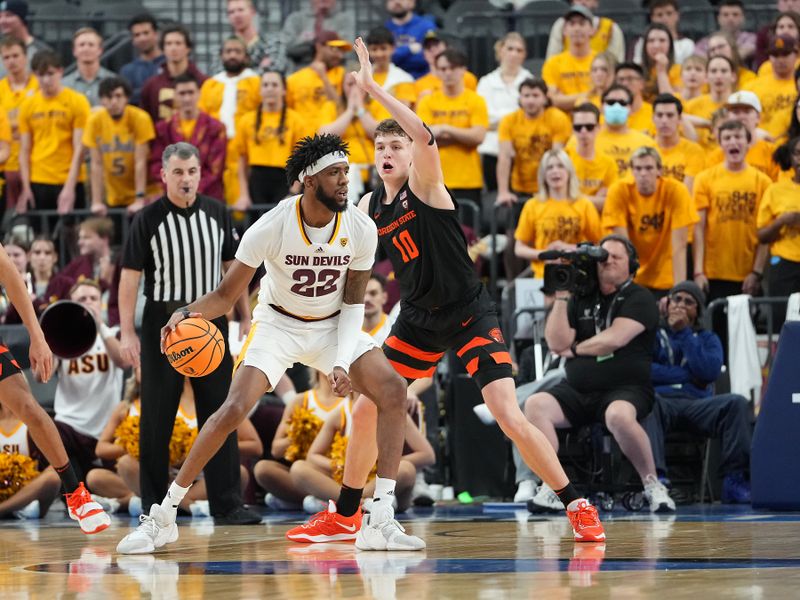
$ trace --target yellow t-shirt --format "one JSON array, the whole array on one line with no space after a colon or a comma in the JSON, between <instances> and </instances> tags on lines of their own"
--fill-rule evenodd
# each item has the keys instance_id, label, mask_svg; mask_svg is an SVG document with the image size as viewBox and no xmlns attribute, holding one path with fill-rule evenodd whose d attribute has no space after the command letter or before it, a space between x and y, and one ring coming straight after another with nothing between
<instances>
[{"instance_id":1,"label":"yellow t-shirt","mask_svg":"<svg viewBox=\"0 0 800 600\"><path fill-rule=\"evenodd\" d=\"M524 205L515 233L516 239L533 248L543 250L552 242L557 241L574 244L584 241L596 242L601 238L600 218L596 208L588 199L581 197L574 201L564 200L531 198ZM532 261L531 265L535 277L540 278L544 275L544 261Z\"/></svg>"},{"instance_id":2,"label":"yellow t-shirt","mask_svg":"<svg viewBox=\"0 0 800 600\"><path fill-rule=\"evenodd\" d=\"M604 188L608 189L617 179L617 166L614 160L609 157L602 154L596 153L594 159L590 161L583 158L579 155L576 149L572 148L566 150L573 162L580 185L581 194L591 197L597 194L600 189Z\"/></svg>"},{"instance_id":3,"label":"yellow t-shirt","mask_svg":"<svg viewBox=\"0 0 800 600\"><path fill-rule=\"evenodd\" d=\"M758 77L766 76L770 76L774 74L774 72L771 61L767 60L762 63L758 69L757 74ZM799 57L795 64L795 70L800 66L800 59Z\"/></svg>"},{"instance_id":4,"label":"yellow t-shirt","mask_svg":"<svg viewBox=\"0 0 800 600\"><path fill-rule=\"evenodd\" d=\"M772 156L775 150L775 146L771 143L765 140L761 139L752 144L749 148L745 160L747 164L756 168L765 174L773 181L777 181L780 173L780 168L778 164L774 162ZM706 155L706 166L709 167L720 164L724 162L724 153L720 147L716 147L713 151Z\"/></svg>"},{"instance_id":5,"label":"yellow t-shirt","mask_svg":"<svg viewBox=\"0 0 800 600\"><path fill-rule=\"evenodd\" d=\"M756 220L759 204L765 191L772 184L771 179L750 165L740 172L731 172L721 164L705 170L698 175L694 184L694 199L696 210L706 210L704 273L710 279L718 279L730 281L743 281L752 270L758 241L756 235Z\"/></svg>"},{"instance_id":6,"label":"yellow t-shirt","mask_svg":"<svg viewBox=\"0 0 800 600\"><path fill-rule=\"evenodd\" d=\"M350 154L349 159L351 164L371 165L374 161L374 141L366 132L359 119L354 119L348 126L340 138L348 144ZM321 110L322 122L326 124L331 123L337 119L339 115L336 104L328 101ZM378 103L368 98L363 106L377 121L380 111L386 110ZM363 175L369 175L364 170Z\"/></svg>"},{"instance_id":7,"label":"yellow t-shirt","mask_svg":"<svg viewBox=\"0 0 800 600\"><path fill-rule=\"evenodd\" d=\"M769 225L780 215L787 212L800 211L800 185L792 181L780 181L769 186L762 197L758 211L756 225L759 229ZM769 246L771 254L790 261L800 262L800 226L783 226L780 232L780 237Z\"/></svg>"},{"instance_id":8,"label":"yellow t-shirt","mask_svg":"<svg viewBox=\"0 0 800 600\"><path fill-rule=\"evenodd\" d=\"M286 104L308 122L315 132L321 125L319 118L319 113L322 107L330 99L326 96L323 81L317 73L310 66L297 71L288 77L286 81ZM344 67L339 66L332 69L327 72L328 79L338 95L341 95L344 72Z\"/></svg>"},{"instance_id":9,"label":"yellow t-shirt","mask_svg":"<svg viewBox=\"0 0 800 600\"><path fill-rule=\"evenodd\" d=\"M441 90L421 99L417 111L418 116L429 126L447 124L461 128L480 126L488 128L488 113L485 100L475 92L465 89L458 97L448 97ZM476 147L467 147L457 143L440 147L440 157L446 186L453 189L467 189L482 188L483 181L480 157Z\"/></svg>"},{"instance_id":10,"label":"yellow t-shirt","mask_svg":"<svg viewBox=\"0 0 800 600\"><path fill-rule=\"evenodd\" d=\"M19 171L19 153L20 145L19 122L19 110L22 103L39 89L38 81L35 76L31 74L24 88L19 90L13 90L7 77L0 80L0 108L6 113L11 129L12 138L9 157L4 166L5 171Z\"/></svg>"},{"instance_id":11,"label":"yellow t-shirt","mask_svg":"<svg viewBox=\"0 0 800 600\"><path fill-rule=\"evenodd\" d=\"M546 59L542 68L542 77L548 86L553 86L562 94L569 95L589 92L591 88L590 67L596 53L593 51L584 58L576 58L569 51L565 51Z\"/></svg>"},{"instance_id":12,"label":"yellow t-shirt","mask_svg":"<svg viewBox=\"0 0 800 600\"><path fill-rule=\"evenodd\" d=\"M607 50L609 44L613 33L612 29L614 22L610 19L605 17L601 17L595 31L590 39L590 46L592 50L597 53ZM563 44L564 50L569 50L570 43L568 38L564 35L563 40Z\"/></svg>"},{"instance_id":13,"label":"yellow t-shirt","mask_svg":"<svg viewBox=\"0 0 800 600\"><path fill-rule=\"evenodd\" d=\"M673 230L693 225L698 220L688 192L684 185L672 179L660 177L654 194L648 197L641 196L632 178L618 181L609 189L602 215L602 230L610 230L616 227L625 228L631 241L638 251L641 265L635 279L638 284L651 288L663 290L673 287L672 248L671 234Z\"/></svg>"},{"instance_id":14,"label":"yellow t-shirt","mask_svg":"<svg viewBox=\"0 0 800 600\"><path fill-rule=\"evenodd\" d=\"M308 135L313 135L314 131L300 115L287 107L284 119L284 130L282 136L278 135L281 117L281 112L263 112L258 133L256 136L256 123L258 111L251 111L245 114L238 120L236 135L233 141L233 148L237 156L245 156L249 165L254 166L276 167L283 169L295 144Z\"/></svg>"},{"instance_id":15,"label":"yellow t-shirt","mask_svg":"<svg viewBox=\"0 0 800 600\"><path fill-rule=\"evenodd\" d=\"M105 108L95 109L88 119L83 133L82 142L85 147L99 149L102 155L106 201L109 206L127 206L135 200L135 146L146 144L155 138L155 131L149 113L134 106L128 105L119 119L113 119Z\"/></svg>"},{"instance_id":16,"label":"yellow t-shirt","mask_svg":"<svg viewBox=\"0 0 800 600\"><path fill-rule=\"evenodd\" d=\"M603 126L597 136L594 150L598 153L609 157L616 162L618 178L622 178L630 172L629 160L634 151L643 146L650 147L656 147L654 140L641 132L629 129L626 133L618 133Z\"/></svg>"},{"instance_id":17,"label":"yellow t-shirt","mask_svg":"<svg viewBox=\"0 0 800 600\"><path fill-rule=\"evenodd\" d=\"M565 144L572 132L571 121L563 111L549 106L538 117L528 118L521 108L502 118L498 127L498 140L511 142L515 152L511 177L511 186L514 191L532 195L538 191L538 171L541 156L556 143Z\"/></svg>"},{"instance_id":18,"label":"yellow t-shirt","mask_svg":"<svg viewBox=\"0 0 800 600\"><path fill-rule=\"evenodd\" d=\"M751 82L756 79L756 74L751 70L744 67L740 67L737 74L737 89L742 89Z\"/></svg>"},{"instance_id":19,"label":"yellow t-shirt","mask_svg":"<svg viewBox=\"0 0 800 600\"><path fill-rule=\"evenodd\" d=\"M179 128L185 140L190 140L197 123L197 119L185 120L179 118Z\"/></svg>"},{"instance_id":20,"label":"yellow t-shirt","mask_svg":"<svg viewBox=\"0 0 800 600\"><path fill-rule=\"evenodd\" d=\"M412 81L398 83L387 90L393 96L410 106L412 106L416 102L417 94L415 85L415 81L411 80ZM388 71L384 73L374 73L373 77L378 85L383 87L388 76ZM388 111L385 112L389 115Z\"/></svg>"},{"instance_id":21,"label":"yellow t-shirt","mask_svg":"<svg viewBox=\"0 0 800 600\"><path fill-rule=\"evenodd\" d=\"M73 155L73 131L84 128L91 109L89 102L84 95L68 88L63 88L57 95L51 98L44 96L41 91L37 91L20 105L19 129L21 134L30 134L32 142L31 155L31 182L40 184L61 185L66 181Z\"/></svg>"},{"instance_id":22,"label":"yellow t-shirt","mask_svg":"<svg viewBox=\"0 0 800 600\"><path fill-rule=\"evenodd\" d=\"M634 113L630 114L626 125L631 129L647 134L650 132L653 127L653 106L648 102L643 102L640 108Z\"/></svg>"},{"instance_id":23,"label":"yellow t-shirt","mask_svg":"<svg viewBox=\"0 0 800 600\"><path fill-rule=\"evenodd\" d=\"M662 159L663 170L662 175L684 183L686 177L696 177L705 167L705 161L702 148L696 143L685 138L681 138L677 145L667 149L660 147L657 148Z\"/></svg>"},{"instance_id":24,"label":"yellow t-shirt","mask_svg":"<svg viewBox=\"0 0 800 600\"><path fill-rule=\"evenodd\" d=\"M432 72L421 77L414 82L416 101L418 101L422 95L441 90L443 86L441 79ZM464 72L463 81L465 88L474 91L477 89L477 77L469 71Z\"/></svg>"},{"instance_id":25,"label":"yellow t-shirt","mask_svg":"<svg viewBox=\"0 0 800 600\"><path fill-rule=\"evenodd\" d=\"M742 88L754 92L760 99L762 107L760 127L768 132L776 139L785 134L789 127L794 106L798 94L793 77L787 80L779 80L772 75L762 77L758 77Z\"/></svg>"},{"instance_id":26,"label":"yellow t-shirt","mask_svg":"<svg viewBox=\"0 0 800 600\"><path fill-rule=\"evenodd\" d=\"M715 102L710 94L704 94L686 102L684 106L684 113L687 114L710 120L715 112L724 106L724 101L719 103ZM707 128L697 128L698 138L698 142L703 149L707 151L712 150L718 145L710 126Z\"/></svg>"},{"instance_id":27,"label":"yellow t-shirt","mask_svg":"<svg viewBox=\"0 0 800 600\"><path fill-rule=\"evenodd\" d=\"M261 103L260 90L260 77L256 74L239 80L236 85L236 110L234 116L235 121L247 112L256 110ZM225 83L214 78L209 78L203 84L200 90L200 97L198 103L200 110L207 113L215 119L220 120L220 111L222 107L224 97Z\"/></svg>"}]
</instances>

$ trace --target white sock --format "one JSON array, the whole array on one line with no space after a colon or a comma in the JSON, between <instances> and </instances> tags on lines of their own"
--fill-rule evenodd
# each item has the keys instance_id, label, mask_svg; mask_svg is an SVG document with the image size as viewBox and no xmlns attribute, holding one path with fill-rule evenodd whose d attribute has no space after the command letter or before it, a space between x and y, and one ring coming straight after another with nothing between
<instances>
[{"instance_id":1,"label":"white sock","mask_svg":"<svg viewBox=\"0 0 800 600\"><path fill-rule=\"evenodd\" d=\"M396 481L394 480L378 477L376 477L375 490L374 489L373 499L378 500L384 498L391 502L395 494Z\"/></svg>"},{"instance_id":2,"label":"white sock","mask_svg":"<svg viewBox=\"0 0 800 600\"><path fill-rule=\"evenodd\" d=\"M182 487L173 481L169 488L167 493L161 505L165 510L176 511L181 501L183 500L191 486L186 487Z\"/></svg>"},{"instance_id":3,"label":"white sock","mask_svg":"<svg viewBox=\"0 0 800 600\"><path fill-rule=\"evenodd\" d=\"M567 507L566 508L567 511L571 512L575 512L578 508L579 503L583 501L586 501L585 498L578 498L569 503Z\"/></svg>"}]
</instances>

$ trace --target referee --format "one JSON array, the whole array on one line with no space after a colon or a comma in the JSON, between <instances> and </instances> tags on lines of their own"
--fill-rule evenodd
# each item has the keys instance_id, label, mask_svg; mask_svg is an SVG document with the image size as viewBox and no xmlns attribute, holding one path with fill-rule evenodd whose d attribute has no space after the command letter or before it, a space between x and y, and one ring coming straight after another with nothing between
<instances>
[{"instance_id":1,"label":"referee","mask_svg":"<svg viewBox=\"0 0 800 600\"><path fill-rule=\"evenodd\" d=\"M136 215L124 247L119 296L122 354L135 366L141 366L140 475L142 504L146 513L153 502L158 504L167 492L169 472L169 444L185 378L172 368L160 350L160 331L173 312L216 288L222 278L224 269L233 261L238 237L233 231L229 214L224 204L212 198L197 194L201 173L198 148L184 142L169 145L163 152L161 176L167 193ZM243 507L240 486L239 455L235 431L229 437L204 470L211 512L218 524L248 524L260 522L260 515ZM205 377L192 378L199 428L221 406L227 395L232 375L232 358L226 351L220 367ZM146 302L142 319L141 347L134 326L134 317L140 280L143 273ZM226 339L228 330L225 316L213 321ZM241 324L249 330L249 308L240 312L248 322Z\"/></svg>"}]
</instances>

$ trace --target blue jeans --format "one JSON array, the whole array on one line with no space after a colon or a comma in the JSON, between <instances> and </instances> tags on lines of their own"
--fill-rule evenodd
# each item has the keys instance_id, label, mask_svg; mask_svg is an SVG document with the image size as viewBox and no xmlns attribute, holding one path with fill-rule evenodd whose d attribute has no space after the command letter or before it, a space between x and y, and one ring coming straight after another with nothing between
<instances>
[{"instance_id":1,"label":"blue jeans","mask_svg":"<svg viewBox=\"0 0 800 600\"><path fill-rule=\"evenodd\" d=\"M652 414L644 421L643 425L650 439L656 467L659 472L666 473L664 442L665 435L671 431L686 431L697 435L720 438L722 447L721 468L724 475L737 472L744 472L749 469L751 441L750 411L747 400L742 396L735 394L724 394L706 398L666 397L657 394Z\"/></svg>"}]
</instances>

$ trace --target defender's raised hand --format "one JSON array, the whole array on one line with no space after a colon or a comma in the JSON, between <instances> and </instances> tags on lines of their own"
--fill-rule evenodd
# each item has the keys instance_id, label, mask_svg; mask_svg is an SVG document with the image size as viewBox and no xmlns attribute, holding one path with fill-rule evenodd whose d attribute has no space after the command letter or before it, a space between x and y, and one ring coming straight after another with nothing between
<instances>
[{"instance_id":1,"label":"defender's raised hand","mask_svg":"<svg viewBox=\"0 0 800 600\"><path fill-rule=\"evenodd\" d=\"M367 48L361 37L357 37L354 43L354 49L358 57L360 66L360 70L353 73L357 84L361 89L368 92L371 85L375 83L373 77L373 69L369 57L369 53Z\"/></svg>"}]
</instances>

